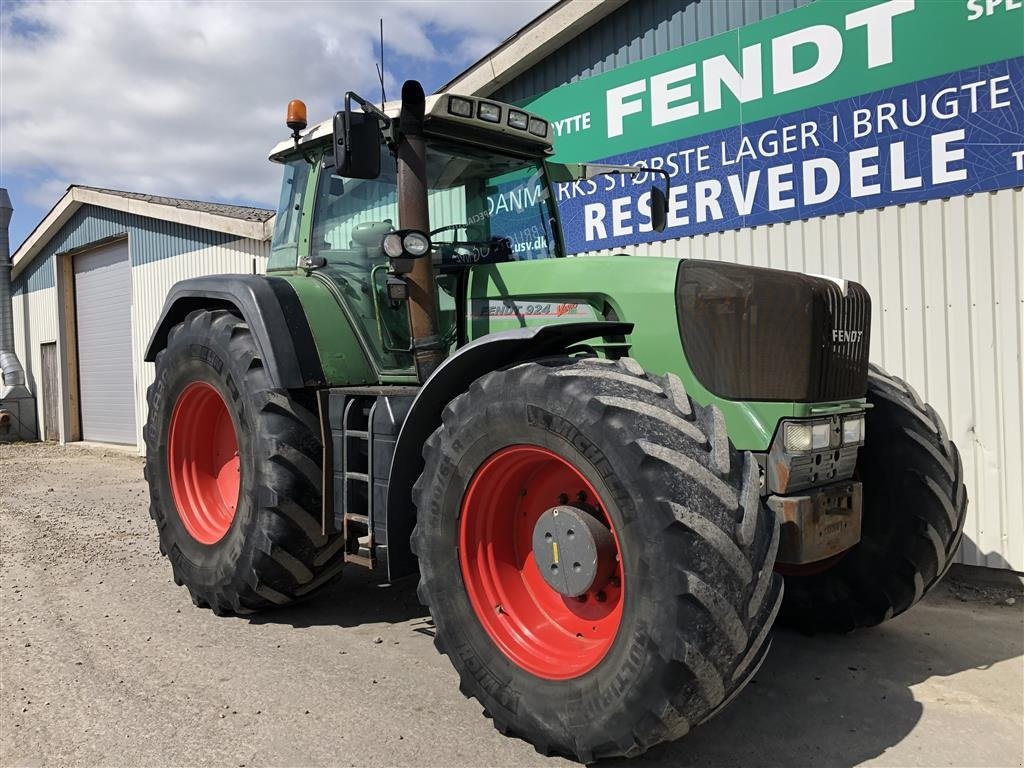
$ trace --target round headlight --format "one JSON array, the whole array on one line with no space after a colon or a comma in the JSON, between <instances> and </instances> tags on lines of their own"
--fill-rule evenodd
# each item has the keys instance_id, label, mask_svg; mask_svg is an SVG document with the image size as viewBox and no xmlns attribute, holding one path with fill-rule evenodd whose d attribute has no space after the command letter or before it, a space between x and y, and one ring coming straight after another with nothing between
<instances>
[{"instance_id":1,"label":"round headlight","mask_svg":"<svg viewBox=\"0 0 1024 768\"><path fill-rule=\"evenodd\" d=\"M406 253L414 257L419 257L424 255L430 250L430 242L428 237L422 233L418 232L408 232L405 236L402 242Z\"/></svg>"},{"instance_id":2,"label":"round headlight","mask_svg":"<svg viewBox=\"0 0 1024 768\"><path fill-rule=\"evenodd\" d=\"M403 242L401 236L396 233L390 233L384 236L382 246L386 255L391 258L400 258L403 254Z\"/></svg>"}]
</instances>

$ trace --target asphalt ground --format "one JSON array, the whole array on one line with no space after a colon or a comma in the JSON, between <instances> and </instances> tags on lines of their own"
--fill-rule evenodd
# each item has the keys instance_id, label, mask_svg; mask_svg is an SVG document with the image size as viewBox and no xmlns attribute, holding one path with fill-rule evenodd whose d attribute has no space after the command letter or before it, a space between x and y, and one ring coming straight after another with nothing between
<instances>
[{"instance_id":1,"label":"asphalt ground","mask_svg":"<svg viewBox=\"0 0 1024 768\"><path fill-rule=\"evenodd\" d=\"M568 761L538 755L529 744L497 734L476 703L459 694L455 672L432 645L433 627L410 583L382 587L371 573L352 567L337 584L305 604L251 618L220 618L193 607L185 590L174 586L167 562L159 555L140 460L121 451L24 444L0 447L0 764L7 766L62 765L245 766L557 766ZM1024 603L1019 585L991 586L946 580L916 608L881 627L844 636L805 636L778 629L770 655L752 683L721 715L678 742L657 747L638 759L600 764L640 766L1024 766Z\"/></svg>"}]
</instances>

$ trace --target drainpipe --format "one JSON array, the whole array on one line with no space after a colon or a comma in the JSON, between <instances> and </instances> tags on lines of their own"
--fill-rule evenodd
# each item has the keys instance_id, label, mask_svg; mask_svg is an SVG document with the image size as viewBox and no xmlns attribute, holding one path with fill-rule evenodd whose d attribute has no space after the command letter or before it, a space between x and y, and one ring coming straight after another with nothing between
<instances>
[{"instance_id":1,"label":"drainpipe","mask_svg":"<svg viewBox=\"0 0 1024 768\"><path fill-rule=\"evenodd\" d=\"M9 238L9 226L13 209L7 189L0 188L0 370L3 376L3 384L6 389L26 385L25 372L15 352L11 282L11 265Z\"/></svg>"}]
</instances>

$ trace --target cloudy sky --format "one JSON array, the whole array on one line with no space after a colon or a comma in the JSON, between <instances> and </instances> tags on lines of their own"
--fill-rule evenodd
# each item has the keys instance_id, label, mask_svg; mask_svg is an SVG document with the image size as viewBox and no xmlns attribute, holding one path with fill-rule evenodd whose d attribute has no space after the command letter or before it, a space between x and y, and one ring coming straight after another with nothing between
<instances>
[{"instance_id":1,"label":"cloudy sky","mask_svg":"<svg viewBox=\"0 0 1024 768\"><path fill-rule=\"evenodd\" d=\"M389 98L396 97L405 78L419 78L429 94L552 4L552 0L390 0L379 2L243 2L239 0L180 2L2 2L0 6L0 186L8 187L15 209L11 233L12 249L17 247L71 184L275 207L279 170L265 160L268 150L287 135L283 115L289 98L302 98L308 105L311 123L330 117L347 89L377 97L378 19L384 16L386 84Z\"/></svg>"}]
</instances>

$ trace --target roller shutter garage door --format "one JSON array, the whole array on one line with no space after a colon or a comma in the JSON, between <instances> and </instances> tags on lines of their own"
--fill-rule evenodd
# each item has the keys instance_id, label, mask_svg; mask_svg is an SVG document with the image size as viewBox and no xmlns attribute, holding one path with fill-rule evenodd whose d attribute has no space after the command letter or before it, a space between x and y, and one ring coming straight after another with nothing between
<instances>
[{"instance_id":1,"label":"roller shutter garage door","mask_svg":"<svg viewBox=\"0 0 1024 768\"><path fill-rule=\"evenodd\" d=\"M128 254L128 241L124 240L73 257L78 350L82 440L127 444L137 443L132 352L131 319L131 278Z\"/></svg>"}]
</instances>

